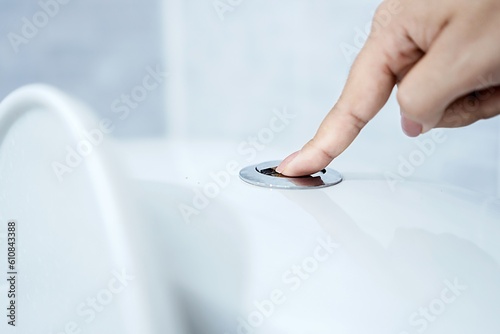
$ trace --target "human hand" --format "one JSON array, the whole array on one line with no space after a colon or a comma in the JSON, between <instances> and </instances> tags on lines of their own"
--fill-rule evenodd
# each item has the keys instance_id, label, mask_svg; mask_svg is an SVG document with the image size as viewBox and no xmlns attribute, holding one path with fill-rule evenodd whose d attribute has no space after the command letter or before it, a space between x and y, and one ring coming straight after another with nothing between
<instances>
[{"instance_id":1,"label":"human hand","mask_svg":"<svg viewBox=\"0 0 500 334\"><path fill-rule=\"evenodd\" d=\"M278 166L277 171L288 176L298 176L311 174L324 168L350 145L363 128L379 111L386 103L394 87L398 86L397 99L401 109L401 122L403 130L408 136L415 137L436 127L462 127L500 114L500 0L387 0L380 5L375 15L370 36L354 63L341 96L336 104L323 121L316 134L301 150L289 156Z\"/></svg>"}]
</instances>

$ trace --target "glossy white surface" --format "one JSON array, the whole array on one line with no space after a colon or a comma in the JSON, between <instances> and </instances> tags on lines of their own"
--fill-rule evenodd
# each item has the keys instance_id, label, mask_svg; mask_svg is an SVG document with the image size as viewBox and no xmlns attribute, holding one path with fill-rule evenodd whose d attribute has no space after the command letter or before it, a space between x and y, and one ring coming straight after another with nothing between
<instances>
[{"instance_id":1,"label":"glossy white surface","mask_svg":"<svg viewBox=\"0 0 500 334\"><path fill-rule=\"evenodd\" d=\"M143 189L156 189L154 195L143 198L154 211L169 210L175 218L170 223L195 234L208 232L217 233L223 227L223 239L234 246L226 248L227 255L217 261L236 261L238 265L226 268L234 272L223 277L241 285L239 311L225 326L219 324L218 332L238 333L240 317L255 325L244 325L256 333L453 333L496 333L500 325L497 315L500 310L499 262L500 258L500 199L453 186L410 180L400 183L394 190L383 176L344 172L345 181L336 186L322 190L285 191L266 189L245 184L235 176L225 183L223 175L235 145L218 143L141 143L122 146L130 176L149 180ZM269 317L260 322L256 304L270 299L273 290L281 304L267 305ZM224 280L224 284L202 280L207 284L224 290L213 299L231 295L230 284ZM220 175L220 192L212 191L213 198L199 199L205 189L213 189L214 175ZM193 265L191 274L178 278L181 282L194 275L204 277L206 272ZM331 254L316 249L329 241L335 244ZM174 197L164 195L173 184L181 186ZM261 155L263 160L280 152L270 150ZM180 213L188 206L196 210ZM323 261L313 260L315 254Z\"/></svg>"},{"instance_id":2,"label":"glossy white surface","mask_svg":"<svg viewBox=\"0 0 500 334\"><path fill-rule=\"evenodd\" d=\"M17 275L16 290L17 322L15 328L8 325L2 310L1 333L29 333L33 332L52 333L103 333L113 329L122 333L155 332L159 328L176 331L176 319L171 310L168 285L160 286L158 280L164 283L169 279L158 275L158 271L148 272L144 261L147 245L141 237L135 208L127 204L127 196L122 196L122 181L108 154L104 154L104 144L96 145L85 158L72 157L71 172L66 173L60 182L54 170L54 162L66 164L70 149L76 150L85 138L83 133L92 130L96 124L86 108L53 88L39 85L22 88L10 95L0 106L0 229L2 256L0 260L3 275L7 274L7 222L14 219L17 223L16 268ZM6 298L10 287L2 281L0 294L3 306L11 300ZM163 298L154 297L161 293Z\"/></svg>"},{"instance_id":3,"label":"glossy white surface","mask_svg":"<svg viewBox=\"0 0 500 334\"><path fill-rule=\"evenodd\" d=\"M387 162L388 170L368 174L358 167L366 157L336 161L332 166L343 173L345 180L339 185L321 190L279 191L251 186L238 179L239 169L248 164L280 158L288 151L270 146L253 154L242 154L239 143L154 140L115 142L103 135L103 143L95 146L93 152L59 182L52 162L65 160L69 145L76 148L97 123L83 107L51 87L33 86L16 92L0 106L1 141L0 152L0 222L15 218L19 223L19 330L27 333L34 330L52 333L68 332L74 322L85 333L246 333L324 334L329 333L497 333L500 326L500 265L500 200L496 197L455 185L418 179L413 175L387 180L393 162ZM107 294L121 269L134 276L120 293ZM92 298L107 302L92 320L89 315ZM485 168L498 169L493 155ZM466 159L463 166L457 164L457 173L467 173ZM8 286L1 285L3 296ZM7 333L14 332L3 323Z\"/></svg>"}]
</instances>

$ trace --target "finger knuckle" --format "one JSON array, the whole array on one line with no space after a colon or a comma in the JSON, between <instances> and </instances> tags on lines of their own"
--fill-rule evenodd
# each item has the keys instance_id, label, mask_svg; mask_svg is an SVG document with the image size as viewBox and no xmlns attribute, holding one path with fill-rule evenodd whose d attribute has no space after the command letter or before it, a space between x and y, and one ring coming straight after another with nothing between
<instances>
[{"instance_id":1,"label":"finger knuckle","mask_svg":"<svg viewBox=\"0 0 500 334\"><path fill-rule=\"evenodd\" d=\"M421 114L417 107L418 103L416 100L415 95L407 87L403 82L399 87L396 96L398 102L402 110L404 110L405 114L410 116L417 117Z\"/></svg>"}]
</instances>

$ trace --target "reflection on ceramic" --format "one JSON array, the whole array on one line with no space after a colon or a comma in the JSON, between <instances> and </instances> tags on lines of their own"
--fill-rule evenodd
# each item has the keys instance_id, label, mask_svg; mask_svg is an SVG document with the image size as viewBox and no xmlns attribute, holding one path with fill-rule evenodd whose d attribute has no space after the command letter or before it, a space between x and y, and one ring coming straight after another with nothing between
<instances>
[{"instance_id":1,"label":"reflection on ceramic","mask_svg":"<svg viewBox=\"0 0 500 334\"><path fill-rule=\"evenodd\" d=\"M239 233L233 239L238 245L227 250L241 258L239 270L243 270L242 297L237 314L221 333L389 333L468 333L479 329L485 333L494 333L500 325L497 315L500 310L500 248L497 241L500 236L500 201L465 189L431 183L407 181L393 190L383 177L345 174L345 181L331 188L295 191L269 189L248 185L233 175L226 184L222 182L217 196L210 198L203 189L216 183L215 173L223 180L222 168L215 166L198 173L189 171L189 166L201 165L195 157L186 166L186 173L181 170L167 172L169 163L162 162L161 155L141 154L132 147L123 146L134 158L125 159L133 166L132 160L139 159L142 164L164 170L161 182L149 181L142 188L169 189L174 181L190 189L191 196L177 196L176 203L178 220L190 218L178 229L211 230L215 223L229 226ZM175 148L167 144L159 144L156 149L172 157L178 151L189 151L190 146L226 162L226 149L218 149L218 145L176 143ZM148 204L165 208L172 200L157 194L148 198ZM143 172L140 167L128 171L135 178L152 179ZM190 207L197 212L188 215L185 207Z\"/></svg>"},{"instance_id":2,"label":"reflection on ceramic","mask_svg":"<svg viewBox=\"0 0 500 334\"><path fill-rule=\"evenodd\" d=\"M288 153L270 149L251 162L234 155L234 143L149 140L121 143L106 139L60 182L53 169L53 161L64 161L68 146L78 145L80 132L96 128L85 109L77 107L58 92L46 87L31 87L17 93L0 106L1 141L0 146L0 234L9 219L17 219L19 226L19 330L47 333L65 333L65 327L74 322L86 333L173 333L234 334L238 333L287 334L372 333L376 334L451 333L497 333L500 326L500 245L500 200L454 186L408 179L392 188L383 176L343 172L344 182L329 188L296 191L269 189L250 185L238 179L238 172L244 166L281 157ZM15 332L2 323L2 332Z\"/></svg>"}]
</instances>

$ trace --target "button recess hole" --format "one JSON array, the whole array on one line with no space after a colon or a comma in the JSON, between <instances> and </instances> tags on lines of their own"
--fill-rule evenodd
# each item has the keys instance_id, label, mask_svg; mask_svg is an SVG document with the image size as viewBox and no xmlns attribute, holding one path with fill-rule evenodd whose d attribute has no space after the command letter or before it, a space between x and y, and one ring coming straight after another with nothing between
<instances>
[{"instance_id":1,"label":"button recess hole","mask_svg":"<svg viewBox=\"0 0 500 334\"><path fill-rule=\"evenodd\" d=\"M310 175L303 176L297 177L289 177L282 174L276 171L277 166L275 167L271 167L263 169L260 170L256 168L257 172L258 172L265 175L273 177L288 178L304 178L317 177L325 174L326 173L326 169L324 169L314 174Z\"/></svg>"},{"instance_id":2,"label":"button recess hole","mask_svg":"<svg viewBox=\"0 0 500 334\"><path fill-rule=\"evenodd\" d=\"M259 173L269 176L274 177L286 177L286 176L276 171L277 165L276 167L272 167L260 170L256 169Z\"/></svg>"},{"instance_id":3,"label":"button recess hole","mask_svg":"<svg viewBox=\"0 0 500 334\"><path fill-rule=\"evenodd\" d=\"M240 172L240 178L244 181L250 184L267 188L280 189L310 189L327 187L335 185L342 181L342 175L333 169L327 168L313 174L299 177L289 177L277 172L275 168L282 162L278 160L274 160L243 168Z\"/></svg>"}]
</instances>

